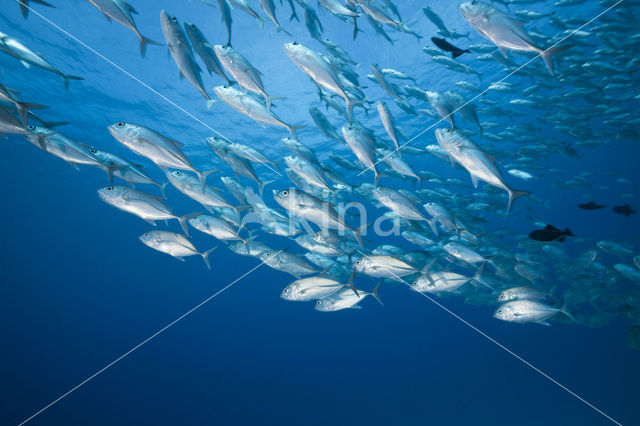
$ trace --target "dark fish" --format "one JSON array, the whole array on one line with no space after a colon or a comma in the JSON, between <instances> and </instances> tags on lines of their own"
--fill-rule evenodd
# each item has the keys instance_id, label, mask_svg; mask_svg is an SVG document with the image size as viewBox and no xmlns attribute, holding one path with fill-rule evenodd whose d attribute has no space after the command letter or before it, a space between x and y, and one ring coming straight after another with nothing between
<instances>
[{"instance_id":1,"label":"dark fish","mask_svg":"<svg viewBox=\"0 0 640 426\"><path fill-rule=\"evenodd\" d=\"M563 242L566 236L575 236L568 228L563 231L549 224L543 229L533 231L529 234L529 238L534 240L543 242L558 241Z\"/></svg>"},{"instance_id":2,"label":"dark fish","mask_svg":"<svg viewBox=\"0 0 640 426\"><path fill-rule=\"evenodd\" d=\"M618 214L620 214L628 217L632 214L636 213L636 211L635 210L631 208L629 204L626 204L622 206L617 206L613 207L613 211Z\"/></svg>"},{"instance_id":3,"label":"dark fish","mask_svg":"<svg viewBox=\"0 0 640 426\"><path fill-rule=\"evenodd\" d=\"M453 53L451 57L456 58L465 53L471 53L471 51L467 49L463 50L451 44L443 38L432 37L431 40L437 47L445 51Z\"/></svg>"},{"instance_id":4,"label":"dark fish","mask_svg":"<svg viewBox=\"0 0 640 426\"><path fill-rule=\"evenodd\" d=\"M584 210L592 210L601 209L607 206L603 205L600 205L596 203L592 202L588 202L590 203L579 204L578 207Z\"/></svg>"}]
</instances>

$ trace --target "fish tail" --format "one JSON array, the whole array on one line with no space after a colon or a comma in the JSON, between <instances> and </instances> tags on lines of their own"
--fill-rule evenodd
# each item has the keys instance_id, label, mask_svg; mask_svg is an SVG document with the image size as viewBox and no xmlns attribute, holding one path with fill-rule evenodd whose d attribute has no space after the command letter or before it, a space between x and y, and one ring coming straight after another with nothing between
<instances>
[{"instance_id":1,"label":"fish tail","mask_svg":"<svg viewBox=\"0 0 640 426\"><path fill-rule=\"evenodd\" d=\"M210 254L218 248L218 246L216 246L212 248L203 253L200 253L208 269L211 270L209 258L208 258Z\"/></svg>"},{"instance_id":2,"label":"fish tail","mask_svg":"<svg viewBox=\"0 0 640 426\"><path fill-rule=\"evenodd\" d=\"M567 49L571 47L571 45L565 45L563 46L557 46L544 50L540 54L548 70L553 77L554 74L554 66L552 60L552 56Z\"/></svg>"},{"instance_id":3,"label":"fish tail","mask_svg":"<svg viewBox=\"0 0 640 426\"><path fill-rule=\"evenodd\" d=\"M514 201L518 198L524 196L530 195L531 193L526 191L512 190L508 190L508 202L507 213L509 212Z\"/></svg>"},{"instance_id":4,"label":"fish tail","mask_svg":"<svg viewBox=\"0 0 640 426\"><path fill-rule=\"evenodd\" d=\"M25 125L27 124L27 115L29 110L36 109L45 109L49 108L48 106L34 103L16 102L16 108L20 117L22 124Z\"/></svg>"},{"instance_id":5,"label":"fish tail","mask_svg":"<svg viewBox=\"0 0 640 426\"><path fill-rule=\"evenodd\" d=\"M298 140L297 135L297 130L299 130L305 127L306 127L306 125L301 123L299 124L294 125L290 126L286 126L289 131L293 139Z\"/></svg>"},{"instance_id":6,"label":"fish tail","mask_svg":"<svg viewBox=\"0 0 640 426\"><path fill-rule=\"evenodd\" d=\"M203 172L195 171L199 179L201 186L201 190L204 192L206 188L207 183L206 181L209 175L216 173L220 171L220 169L213 169L215 170L205 171Z\"/></svg>"},{"instance_id":7,"label":"fish tail","mask_svg":"<svg viewBox=\"0 0 640 426\"><path fill-rule=\"evenodd\" d=\"M377 283L377 284L371 292L370 294L377 300L380 305L384 307L385 306L379 296L379 290L382 284L382 281L381 281Z\"/></svg>"},{"instance_id":8,"label":"fish tail","mask_svg":"<svg viewBox=\"0 0 640 426\"><path fill-rule=\"evenodd\" d=\"M187 224L189 219L199 216L202 213L198 212L197 213L193 213L180 217L176 217L179 221L179 222L184 234L188 237L189 235Z\"/></svg>"},{"instance_id":9,"label":"fish tail","mask_svg":"<svg viewBox=\"0 0 640 426\"><path fill-rule=\"evenodd\" d=\"M140 53L143 58L145 57L147 46L149 44L160 46L164 45L163 44L150 39L140 34L139 37L139 43Z\"/></svg>"},{"instance_id":10,"label":"fish tail","mask_svg":"<svg viewBox=\"0 0 640 426\"><path fill-rule=\"evenodd\" d=\"M492 290L493 292L494 288L483 278L482 274L484 270L485 266L485 265L484 261L478 268L476 271L474 275L471 279L484 286Z\"/></svg>"},{"instance_id":11,"label":"fish tail","mask_svg":"<svg viewBox=\"0 0 640 426\"><path fill-rule=\"evenodd\" d=\"M566 300L565 301L560 309L560 313L561 312L566 316L572 320L572 321L577 322L576 318L569 312L568 307Z\"/></svg>"},{"instance_id":12,"label":"fish tail","mask_svg":"<svg viewBox=\"0 0 640 426\"><path fill-rule=\"evenodd\" d=\"M69 80L84 80L84 78L82 77L66 74L61 74L61 78L62 77L65 89L68 89L69 87Z\"/></svg>"},{"instance_id":13,"label":"fish tail","mask_svg":"<svg viewBox=\"0 0 640 426\"><path fill-rule=\"evenodd\" d=\"M160 184L158 185L161 193L164 199L165 197L166 199L166 188L169 183L170 182L166 182L162 184Z\"/></svg>"}]
</instances>

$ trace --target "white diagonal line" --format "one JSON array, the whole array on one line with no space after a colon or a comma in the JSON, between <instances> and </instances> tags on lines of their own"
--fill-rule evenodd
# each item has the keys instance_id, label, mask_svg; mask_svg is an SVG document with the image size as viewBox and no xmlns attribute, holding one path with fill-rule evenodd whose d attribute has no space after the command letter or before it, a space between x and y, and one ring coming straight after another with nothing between
<instances>
[{"instance_id":1,"label":"white diagonal line","mask_svg":"<svg viewBox=\"0 0 640 426\"><path fill-rule=\"evenodd\" d=\"M218 291L201 302L141 342L78 384L21 422L17 426L22 426L36 417L87 383L92 380L117 363L180 321L207 303L262 266L265 262L262 262ZM281 249L276 255L283 251Z\"/></svg>"},{"instance_id":2,"label":"white diagonal line","mask_svg":"<svg viewBox=\"0 0 640 426\"><path fill-rule=\"evenodd\" d=\"M223 139L231 143L233 142L221 133L204 122L194 115L183 108L167 97L156 90L146 83L124 69L87 44L82 41L35 10L30 7L21 0L15 0L20 4L25 6L34 14L38 16L52 26L102 59L150 91L157 95L170 104L197 122ZM254 158L258 163L262 164L280 176L283 176L280 172L271 167L267 164L259 161L252 155L246 151L245 152Z\"/></svg>"},{"instance_id":3,"label":"white diagonal line","mask_svg":"<svg viewBox=\"0 0 640 426\"><path fill-rule=\"evenodd\" d=\"M433 128L443 121L452 116L456 112L463 108L490 90L491 84L488 88L476 95L448 114L401 145L397 148L390 152L370 166L368 166L356 176L359 176L371 169L384 160ZM551 49L563 42L590 24L622 3L625 0L620 0L599 14L595 17L579 27L563 38L532 58L504 77L493 84L501 83L516 73Z\"/></svg>"},{"instance_id":4,"label":"white diagonal line","mask_svg":"<svg viewBox=\"0 0 640 426\"><path fill-rule=\"evenodd\" d=\"M428 295L421 292L417 292L439 307L466 325L479 334L495 344L502 349L532 369L576 398L618 426L622 426L623 425L595 406L538 368L533 365L517 354L461 317ZM408 286L411 286L405 280L398 276L391 270L360 251L358 251L361 255L377 265L385 269L397 279Z\"/></svg>"}]
</instances>

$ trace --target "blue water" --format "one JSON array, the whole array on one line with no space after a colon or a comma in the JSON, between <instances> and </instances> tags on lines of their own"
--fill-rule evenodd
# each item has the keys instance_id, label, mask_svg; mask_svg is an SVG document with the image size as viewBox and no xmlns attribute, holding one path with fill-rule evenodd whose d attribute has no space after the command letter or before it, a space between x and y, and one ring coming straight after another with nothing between
<instances>
[{"instance_id":1,"label":"blue water","mask_svg":"<svg viewBox=\"0 0 640 426\"><path fill-rule=\"evenodd\" d=\"M606 425L610 421L425 298L398 285L382 286L383 308L372 300L362 301L363 309L328 313L316 312L311 304L280 300L280 290L294 278L263 265L225 292L29 422L42 425L187 424L253 425L349 424L388 425L521 424ZM17 424L261 262L235 255L223 246L212 255L212 273L195 257L182 263L146 247L136 238L151 227L140 219L105 205L95 191L109 183L101 170L83 167L79 172L15 135L0 143L0 179L2 183L0 320L0 424ZM97 9L85 1L56 2L57 8L33 7L60 29L32 13L26 21L11 0L2 0L0 29L30 46L62 71L84 77L65 91L59 77L34 67L28 70L13 58L0 54L0 82L19 91L22 99L51 106L39 116L72 123L58 129L71 138L138 161L142 161L111 137L105 127L119 120L143 124L186 144L184 151L201 170L220 165L203 141L212 132L115 67L123 69L227 137L259 148L274 159L290 154L278 140L288 134L281 128L263 127L220 102L207 111L201 96L187 81L180 82L177 69L164 47L149 46L145 59L140 57L135 36L117 23L109 24ZM505 323L491 317L495 306L471 306L454 296L436 300L622 424L640 424L640 353L625 343L630 320L619 318L599 329L558 321L551 327ZM608 206L629 202L619 196L638 189L615 180L621 176L637 183L638 141L603 139L600 147L577 148L580 158L555 155L538 160L541 168L566 170L564 177L538 171L539 179L517 185L549 203L547 207L519 199L511 216L487 215L489 228L509 227L513 235L526 234L535 227L524 216L570 229L588 242L566 242L565 247L573 256L602 239L636 244L640 235L637 216L626 218L605 210L586 212L575 207L589 197ZM286 56L281 45L294 39L322 52L301 23L288 23L289 7L277 5L280 22L294 37L276 32L269 21L262 31L249 15L233 10L233 46L262 71L268 93L286 98L277 101L277 114L288 122L304 122L309 126L298 133L301 141L317 150L321 157L329 151L348 152L320 135L307 114L307 104L318 104L314 85ZM396 1L403 16L424 41L389 30L394 46L379 38L364 21L356 42L351 39L352 27L321 10L326 36L348 51L356 61L368 99L391 99L366 77L371 62L416 76L420 88L445 91L457 80L479 80L441 68L420 50L436 30L421 12L423 1ZM182 21L194 22L212 43L223 43L227 36L218 11L199 2L137 1L136 23L144 35L162 42L158 11L164 8ZM467 173L425 153L410 160L414 168L460 179L472 188ZM474 54L459 59L483 74L482 88L507 74L500 65L474 61ZM432 5L449 27L464 33L471 30L459 15L456 2ZM410 137L432 124L434 120L407 115L391 105L400 127ZM592 188L561 192L551 184L588 171ZM558 15L590 19L604 8L589 0L580 6L558 9ZM170 187L167 204L181 215L202 208ZM515 118L540 124L543 136L573 142L535 115ZM357 109L356 117L381 136L385 133L374 110L368 117ZM301 249L284 239L261 234L259 239L276 248ZM195 247L208 248L216 244L211 238L193 231ZM411 144L419 148L436 142L431 130ZM203 74L206 90L224 83L217 77ZM111 64L61 32L62 28L108 59ZM550 36L559 30L541 21L535 28ZM358 276L357 287L370 289L376 281ZM164 176L146 160L145 170L161 181ZM412 184L389 178L386 185L411 189ZM256 168L264 181L276 177L265 167ZM458 40L453 44L486 43L473 32L470 41ZM355 179L353 183L372 182L371 172ZM546 12L554 7L548 2L530 8ZM327 113L336 126L343 125L339 115ZM283 188L288 185L283 178L271 187ZM370 247L384 242L371 235ZM267 203L276 206L266 190ZM179 232L175 222L167 228Z\"/></svg>"}]
</instances>

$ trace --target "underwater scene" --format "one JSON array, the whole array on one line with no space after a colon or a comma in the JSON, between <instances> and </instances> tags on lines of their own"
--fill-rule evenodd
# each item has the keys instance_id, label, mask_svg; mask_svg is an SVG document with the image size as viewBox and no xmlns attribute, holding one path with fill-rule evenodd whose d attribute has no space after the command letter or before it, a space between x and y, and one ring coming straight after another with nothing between
<instances>
[{"instance_id":1,"label":"underwater scene","mask_svg":"<svg viewBox=\"0 0 640 426\"><path fill-rule=\"evenodd\" d=\"M3 189L1 267L0 425L640 425L640 238L640 0L316 0L0 0L0 181Z\"/></svg>"}]
</instances>

